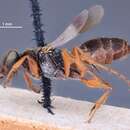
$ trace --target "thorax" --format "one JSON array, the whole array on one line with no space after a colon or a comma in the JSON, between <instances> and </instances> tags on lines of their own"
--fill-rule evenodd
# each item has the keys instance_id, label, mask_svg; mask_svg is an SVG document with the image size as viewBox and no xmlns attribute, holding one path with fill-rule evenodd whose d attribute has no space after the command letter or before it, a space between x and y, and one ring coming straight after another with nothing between
<instances>
[{"instance_id":1,"label":"thorax","mask_svg":"<svg viewBox=\"0 0 130 130\"><path fill-rule=\"evenodd\" d=\"M50 78L64 78L64 66L62 57L61 52L61 50L59 49L55 49L47 53L43 53L42 51L39 52L39 56L40 64L42 70L45 75L46 76Z\"/></svg>"}]
</instances>

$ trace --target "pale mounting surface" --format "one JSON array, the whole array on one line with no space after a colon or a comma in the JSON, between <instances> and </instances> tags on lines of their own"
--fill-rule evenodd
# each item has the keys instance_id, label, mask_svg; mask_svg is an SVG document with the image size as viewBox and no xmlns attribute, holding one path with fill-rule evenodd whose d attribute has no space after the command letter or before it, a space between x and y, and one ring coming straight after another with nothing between
<instances>
[{"instance_id":1,"label":"pale mounting surface","mask_svg":"<svg viewBox=\"0 0 130 130\"><path fill-rule=\"evenodd\" d=\"M48 114L47 110L42 108L40 104L37 103L37 100L40 99L41 94L36 94L27 90L11 88L7 88L5 89L0 86L0 117L5 116L14 117L19 120L26 120L47 124L52 123L50 124L60 128L61 127L69 128L75 130L130 130L130 109L116 107L104 105L98 111L90 124L84 122L88 119L88 114L90 110L93 105L92 103L86 101L82 101L74 100L73 99L54 96L52 98L52 103L54 107L53 111L55 115Z\"/></svg>"}]
</instances>

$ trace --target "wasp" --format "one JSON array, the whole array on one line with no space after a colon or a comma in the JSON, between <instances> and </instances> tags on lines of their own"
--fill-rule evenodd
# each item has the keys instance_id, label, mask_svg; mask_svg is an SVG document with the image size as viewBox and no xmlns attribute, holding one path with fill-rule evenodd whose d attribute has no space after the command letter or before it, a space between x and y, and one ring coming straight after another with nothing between
<instances>
[{"instance_id":1,"label":"wasp","mask_svg":"<svg viewBox=\"0 0 130 130\"><path fill-rule=\"evenodd\" d=\"M96 111L100 108L102 104L104 104L109 96L112 89L112 85L103 79L98 75L98 71L103 70L112 74L125 81L130 86L130 81L127 77L120 73L116 70L106 65L111 63L116 60L130 53L130 47L127 41L123 39L119 38L115 38L101 37L86 41L78 46L74 47L70 53L66 48L60 49L58 48L66 43L76 37L80 34L85 32L92 28L98 24L99 24L104 14L104 10L102 6L96 5L88 9L83 10L80 14L75 17L72 22L65 30L57 39L42 47L38 47L25 50L23 53L19 53L18 51L14 50L9 51L6 55L2 63L0 72L1 72L0 76L1 78L5 77L4 86L6 86L13 78L20 68L22 68L24 72L24 78L26 82L28 87L35 92L39 93L41 90L40 86L33 85L31 78L41 80L44 73L45 78L43 79L45 84L47 83L49 79L73 79L78 80L87 86L86 87L103 89L104 91L103 95L95 102L94 106L90 110L88 122L92 122L91 121ZM45 100L40 102L51 114L55 114L51 110L52 106L50 101L47 105ZM47 87L43 88L48 91ZM44 92L45 96L48 94Z\"/></svg>"}]
</instances>

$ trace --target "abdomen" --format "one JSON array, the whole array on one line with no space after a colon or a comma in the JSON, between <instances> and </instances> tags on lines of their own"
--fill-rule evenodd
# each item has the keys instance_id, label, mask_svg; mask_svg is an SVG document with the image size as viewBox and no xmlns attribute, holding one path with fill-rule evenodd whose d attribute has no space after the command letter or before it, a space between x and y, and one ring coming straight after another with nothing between
<instances>
[{"instance_id":1,"label":"abdomen","mask_svg":"<svg viewBox=\"0 0 130 130\"><path fill-rule=\"evenodd\" d=\"M89 53L92 59L93 58L96 62L104 64L108 64L112 63L112 61L120 58L126 55L130 52L130 46L129 46L127 41L119 38L96 38L98 39L93 39L86 42L82 44L81 43L80 49L82 49L85 53Z\"/></svg>"}]
</instances>

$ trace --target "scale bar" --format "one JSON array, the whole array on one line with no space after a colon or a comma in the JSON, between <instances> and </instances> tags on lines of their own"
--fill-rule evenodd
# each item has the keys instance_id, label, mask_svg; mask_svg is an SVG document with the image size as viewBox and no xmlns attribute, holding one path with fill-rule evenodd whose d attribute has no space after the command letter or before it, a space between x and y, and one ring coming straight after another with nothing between
<instances>
[{"instance_id":1,"label":"scale bar","mask_svg":"<svg viewBox=\"0 0 130 130\"><path fill-rule=\"evenodd\" d=\"M12 29L22 29L24 27L20 26L0 26L0 29L9 29L7 28Z\"/></svg>"}]
</instances>

